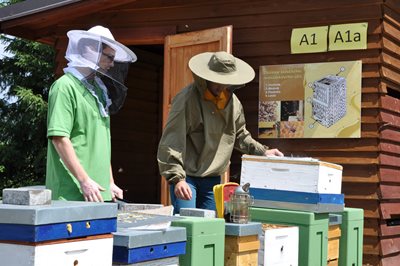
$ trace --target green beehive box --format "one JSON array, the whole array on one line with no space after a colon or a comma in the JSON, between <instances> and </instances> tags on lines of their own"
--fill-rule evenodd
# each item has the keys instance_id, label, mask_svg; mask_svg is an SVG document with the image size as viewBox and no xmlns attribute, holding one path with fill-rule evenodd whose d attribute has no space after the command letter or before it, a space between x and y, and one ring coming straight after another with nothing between
<instances>
[{"instance_id":1,"label":"green beehive box","mask_svg":"<svg viewBox=\"0 0 400 266\"><path fill-rule=\"evenodd\" d=\"M250 210L252 221L256 221L264 223L272 224L291 225L299 227L299 266L327 266L327 254L328 232L329 217L328 213L317 213L297 211L276 209L258 208L252 207Z\"/></svg>"},{"instance_id":2,"label":"green beehive box","mask_svg":"<svg viewBox=\"0 0 400 266\"><path fill-rule=\"evenodd\" d=\"M364 213L363 209L355 208L348 208L346 207L342 213L341 235L340 239L339 250L339 266L362 266L363 250L363 235Z\"/></svg>"},{"instance_id":3,"label":"green beehive box","mask_svg":"<svg viewBox=\"0 0 400 266\"><path fill-rule=\"evenodd\" d=\"M181 266L202 266L206 265L213 266L224 266L224 260L225 223L224 219L212 218L190 217L183 217L186 218L172 222L172 226L185 227L187 235L186 254L180 256L179 261Z\"/></svg>"}]
</instances>

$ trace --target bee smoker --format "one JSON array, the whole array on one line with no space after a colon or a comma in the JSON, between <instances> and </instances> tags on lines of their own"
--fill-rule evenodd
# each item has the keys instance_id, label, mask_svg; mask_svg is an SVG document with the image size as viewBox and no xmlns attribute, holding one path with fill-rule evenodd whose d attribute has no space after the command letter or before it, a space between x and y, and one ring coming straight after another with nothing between
<instances>
[{"instance_id":1,"label":"bee smoker","mask_svg":"<svg viewBox=\"0 0 400 266\"><path fill-rule=\"evenodd\" d=\"M249 207L254 203L254 199L249 193L249 188L250 184L246 183L245 185L237 187L234 192L231 196L229 203L230 216L230 220L232 223L245 224L249 222L250 216Z\"/></svg>"}]
</instances>

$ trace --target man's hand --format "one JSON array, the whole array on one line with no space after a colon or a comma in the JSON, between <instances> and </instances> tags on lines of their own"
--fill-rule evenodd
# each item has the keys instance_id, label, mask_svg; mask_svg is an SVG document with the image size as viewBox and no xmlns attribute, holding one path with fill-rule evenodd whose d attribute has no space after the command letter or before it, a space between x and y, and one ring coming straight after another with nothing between
<instances>
[{"instance_id":1,"label":"man's hand","mask_svg":"<svg viewBox=\"0 0 400 266\"><path fill-rule=\"evenodd\" d=\"M90 178L88 178L81 182L80 181L80 185L85 201L94 202L103 202L103 199L101 195L100 191L104 191L106 190Z\"/></svg>"},{"instance_id":2,"label":"man's hand","mask_svg":"<svg viewBox=\"0 0 400 266\"><path fill-rule=\"evenodd\" d=\"M123 190L118 187L114 182L111 182L110 184L110 188L112 196L112 200L114 201L117 199L115 198L123 199Z\"/></svg>"},{"instance_id":3,"label":"man's hand","mask_svg":"<svg viewBox=\"0 0 400 266\"><path fill-rule=\"evenodd\" d=\"M266 156L277 156L282 157L285 155L277 149L268 149L270 150L266 150L264 154Z\"/></svg>"},{"instance_id":4,"label":"man's hand","mask_svg":"<svg viewBox=\"0 0 400 266\"><path fill-rule=\"evenodd\" d=\"M175 195L178 199L187 200L191 200L192 198L192 192L189 186L185 180L182 180L175 184L175 188L174 191Z\"/></svg>"}]
</instances>

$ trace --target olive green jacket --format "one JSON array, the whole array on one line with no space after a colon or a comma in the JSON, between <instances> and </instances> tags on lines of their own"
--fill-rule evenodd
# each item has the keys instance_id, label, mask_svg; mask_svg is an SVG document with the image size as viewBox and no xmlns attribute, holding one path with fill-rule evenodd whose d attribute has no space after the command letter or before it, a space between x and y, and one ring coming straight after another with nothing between
<instances>
[{"instance_id":1,"label":"olive green jacket","mask_svg":"<svg viewBox=\"0 0 400 266\"><path fill-rule=\"evenodd\" d=\"M245 126L245 118L242 105L234 93L224 110L218 110L215 105L210 101L205 100L203 95L206 88L205 80L195 77L195 82L186 87L174 97L168 119L159 144L157 157L159 166L160 174L166 178L169 183L176 183L187 175L196 177L217 176L223 174L228 168L233 148L238 150L243 153L254 155L263 155L267 148L252 138Z\"/></svg>"}]
</instances>

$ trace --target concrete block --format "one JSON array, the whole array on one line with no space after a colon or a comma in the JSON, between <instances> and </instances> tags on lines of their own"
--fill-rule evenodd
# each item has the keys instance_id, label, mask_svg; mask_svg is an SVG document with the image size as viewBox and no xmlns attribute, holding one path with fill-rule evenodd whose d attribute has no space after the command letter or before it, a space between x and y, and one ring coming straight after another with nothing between
<instances>
[{"instance_id":1,"label":"concrete block","mask_svg":"<svg viewBox=\"0 0 400 266\"><path fill-rule=\"evenodd\" d=\"M27 205L31 206L34 205L47 205L51 204L51 190L48 189L28 187L23 187L21 188L9 188L3 189L3 204L22 205Z\"/></svg>"},{"instance_id":2,"label":"concrete block","mask_svg":"<svg viewBox=\"0 0 400 266\"><path fill-rule=\"evenodd\" d=\"M335 225L339 225L342 224L342 215L340 214L329 214L329 226Z\"/></svg>"},{"instance_id":3,"label":"concrete block","mask_svg":"<svg viewBox=\"0 0 400 266\"><path fill-rule=\"evenodd\" d=\"M161 204L139 204L119 202L119 209L122 211L133 211L144 210L157 209L165 206Z\"/></svg>"},{"instance_id":4,"label":"concrete block","mask_svg":"<svg viewBox=\"0 0 400 266\"><path fill-rule=\"evenodd\" d=\"M250 222L246 224L244 224L226 223L225 226L225 235L230 236L244 236L257 235L262 233L262 227L261 223L257 222Z\"/></svg>"},{"instance_id":5,"label":"concrete block","mask_svg":"<svg viewBox=\"0 0 400 266\"><path fill-rule=\"evenodd\" d=\"M211 218L215 218L216 216L216 211L212 210L205 209L191 208L181 208L180 211L180 216L187 216L198 217Z\"/></svg>"}]
</instances>

